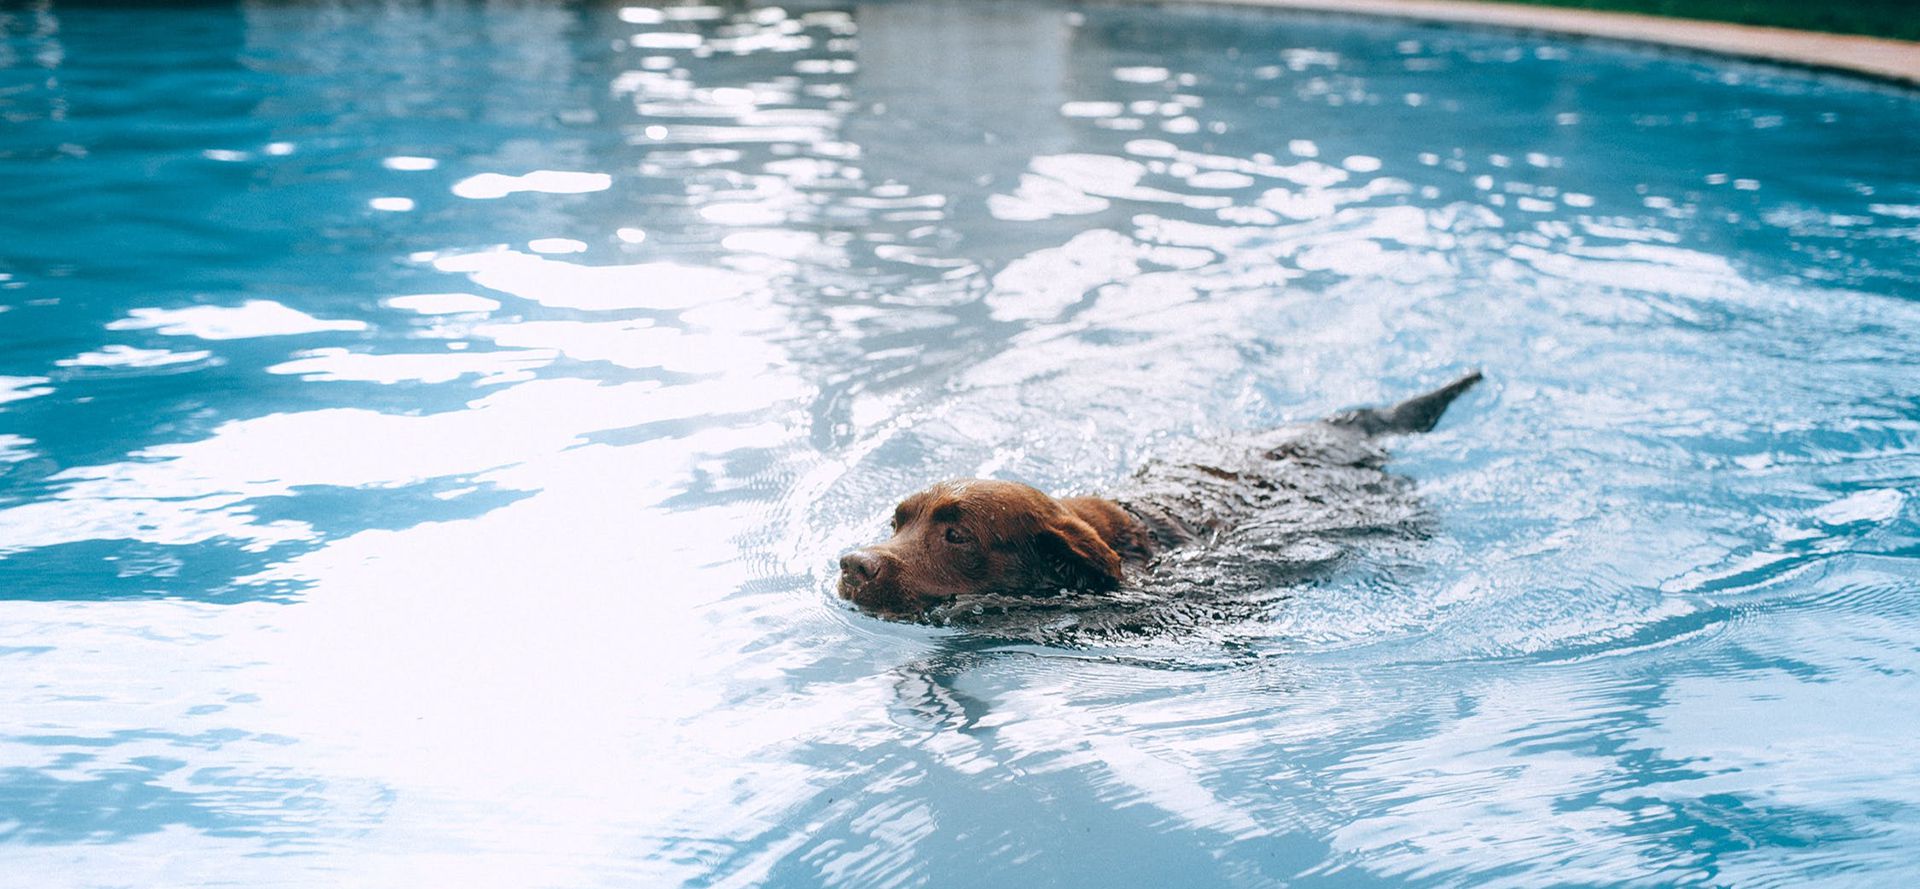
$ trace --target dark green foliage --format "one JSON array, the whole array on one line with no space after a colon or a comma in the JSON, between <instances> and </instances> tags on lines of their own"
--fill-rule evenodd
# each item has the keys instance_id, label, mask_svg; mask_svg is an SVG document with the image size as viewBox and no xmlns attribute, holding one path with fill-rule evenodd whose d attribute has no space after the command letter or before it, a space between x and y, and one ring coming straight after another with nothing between
<instances>
[{"instance_id":1,"label":"dark green foliage","mask_svg":"<svg viewBox=\"0 0 1920 889\"><path fill-rule=\"evenodd\" d=\"M1808 2L1804 0L1508 0L1514 2L1650 14L1832 32L1863 34L1920 41L1920 4L1912 0L1830 0L1826 2Z\"/></svg>"}]
</instances>

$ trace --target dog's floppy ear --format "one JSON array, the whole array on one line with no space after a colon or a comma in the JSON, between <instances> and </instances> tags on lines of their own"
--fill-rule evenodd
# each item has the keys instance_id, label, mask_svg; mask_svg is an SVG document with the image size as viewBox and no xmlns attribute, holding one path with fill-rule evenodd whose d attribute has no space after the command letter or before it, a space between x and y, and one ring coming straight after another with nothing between
<instances>
[{"instance_id":1,"label":"dog's floppy ear","mask_svg":"<svg viewBox=\"0 0 1920 889\"><path fill-rule=\"evenodd\" d=\"M1040 553L1059 565L1060 579L1067 587L1105 592L1117 589L1123 580L1121 558L1085 521L1064 511L1046 524L1038 534L1036 544Z\"/></svg>"}]
</instances>

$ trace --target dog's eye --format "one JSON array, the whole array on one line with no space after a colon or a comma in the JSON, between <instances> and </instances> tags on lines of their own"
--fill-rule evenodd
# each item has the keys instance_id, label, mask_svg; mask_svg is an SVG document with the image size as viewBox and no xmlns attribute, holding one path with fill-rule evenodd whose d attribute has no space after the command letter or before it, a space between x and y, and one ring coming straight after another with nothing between
<instances>
[{"instance_id":1,"label":"dog's eye","mask_svg":"<svg viewBox=\"0 0 1920 889\"><path fill-rule=\"evenodd\" d=\"M972 538L959 528L955 527L948 527L945 532L945 539L949 544L958 545L963 545L970 542Z\"/></svg>"}]
</instances>

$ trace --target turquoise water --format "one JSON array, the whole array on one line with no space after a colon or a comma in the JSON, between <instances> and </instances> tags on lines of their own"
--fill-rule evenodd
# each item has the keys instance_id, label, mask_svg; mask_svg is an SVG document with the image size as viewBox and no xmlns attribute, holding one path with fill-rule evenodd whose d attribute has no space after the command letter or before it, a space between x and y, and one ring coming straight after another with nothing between
<instances>
[{"instance_id":1,"label":"turquoise water","mask_svg":"<svg viewBox=\"0 0 1920 889\"><path fill-rule=\"evenodd\" d=\"M0 5L0 882L10 886L1171 886L1900 885L1920 882L1920 348L1920 102L1913 93L1843 78L1602 44L1351 19L955 0L850 6L453 4ZM986 475L1096 492L1171 443L1408 395L1473 366L1489 374L1434 433L1395 446L1433 517L1425 540L1363 552L1257 618L1053 648L862 617L831 595L835 556L879 534L895 498L939 476Z\"/></svg>"}]
</instances>

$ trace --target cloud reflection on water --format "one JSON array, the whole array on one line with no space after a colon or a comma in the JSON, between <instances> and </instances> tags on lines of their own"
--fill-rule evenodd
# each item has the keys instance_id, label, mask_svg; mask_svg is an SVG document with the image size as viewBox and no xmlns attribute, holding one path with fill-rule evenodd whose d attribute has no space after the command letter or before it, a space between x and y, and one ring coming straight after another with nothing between
<instances>
[{"instance_id":1,"label":"cloud reflection on water","mask_svg":"<svg viewBox=\"0 0 1920 889\"><path fill-rule=\"evenodd\" d=\"M54 6L5 25L0 73L34 70L0 152L45 174L0 189L54 219L101 218L112 251L50 222L4 229L6 322L15 333L0 372L0 532L1 660L0 861L47 881L815 884L1067 880L1096 860L1133 885L1820 878L1853 861L1898 876L1914 786L1900 754L1912 721L1860 701L1897 699L1911 685L1911 372L1913 184L1820 117L1910 120L1909 104L1844 83L1491 33L1206 13L921 1L848 7L241 7L155 23L150 44L122 46L129 19ZM1303 416L1411 390L1435 367L1495 367L1495 381L1457 424L1401 447L1444 529L1412 556L1381 552L1262 621L1066 650L1002 645L850 615L821 590L831 554L873 533L896 495L938 475L990 472L1059 488L1100 488L1167 439ZM86 85L150 51L194 63L111 88ZM142 91L201 97L218 82L222 104L182 108ZM1818 172L1781 162L1810 144L1828 161ZM1702 115L1688 93L1737 110Z\"/></svg>"}]
</instances>

